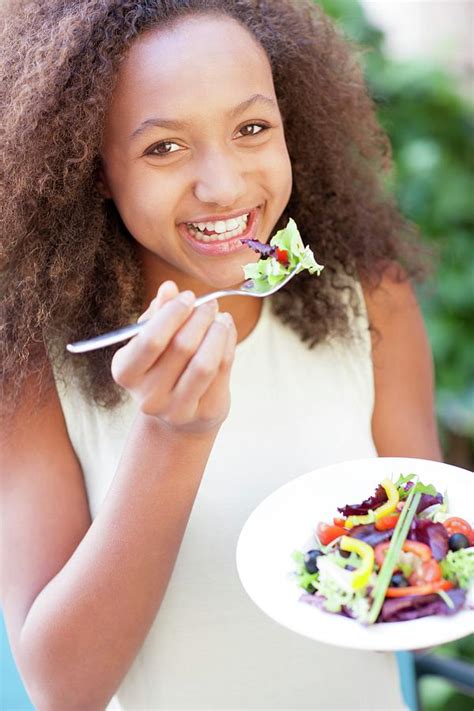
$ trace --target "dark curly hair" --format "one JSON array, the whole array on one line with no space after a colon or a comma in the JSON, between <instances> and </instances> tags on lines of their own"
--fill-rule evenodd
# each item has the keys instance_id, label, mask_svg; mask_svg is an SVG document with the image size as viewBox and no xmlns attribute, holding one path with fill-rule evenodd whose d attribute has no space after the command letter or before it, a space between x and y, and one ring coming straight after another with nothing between
<instances>
[{"instance_id":1,"label":"dark curly hair","mask_svg":"<svg viewBox=\"0 0 474 711\"><path fill-rule=\"evenodd\" d=\"M331 334L342 336L348 333L347 292L351 308L357 309L357 292L343 284L345 274L377 285L388 265L400 265L400 278L415 278L422 270L412 226L402 217L384 185L383 175L391 165L389 141L376 121L374 107L366 89L356 52L311 0L23 0L3 5L0 49L2 82L0 92L2 243L2 375L4 410L12 413L27 380L35 377L42 393L51 386L48 350L56 343L55 357L60 366L70 360L83 392L100 406L114 407L124 394L110 376L110 363L117 346L74 358L64 350L65 343L119 327L138 315L144 300L142 275L134 241L122 222L113 202L101 199L97 184L104 117L121 59L138 36L156 26L168 25L196 13L226 14L243 24L264 49L271 65L293 171L293 192L276 228L285 226L289 216L294 218L304 239L326 268L318 280L303 274L273 298L273 310L311 347Z\"/></svg>"}]
</instances>

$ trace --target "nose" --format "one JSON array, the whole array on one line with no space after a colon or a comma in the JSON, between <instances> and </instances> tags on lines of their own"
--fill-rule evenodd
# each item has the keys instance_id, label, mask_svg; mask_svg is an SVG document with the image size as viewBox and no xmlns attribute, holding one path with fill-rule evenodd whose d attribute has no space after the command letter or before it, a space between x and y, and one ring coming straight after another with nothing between
<instances>
[{"instance_id":1,"label":"nose","mask_svg":"<svg viewBox=\"0 0 474 711\"><path fill-rule=\"evenodd\" d=\"M222 207L233 206L246 193L246 184L239 159L229 151L220 150L214 151L203 158L199 164L197 177L194 188L194 194L200 202L218 205Z\"/></svg>"}]
</instances>

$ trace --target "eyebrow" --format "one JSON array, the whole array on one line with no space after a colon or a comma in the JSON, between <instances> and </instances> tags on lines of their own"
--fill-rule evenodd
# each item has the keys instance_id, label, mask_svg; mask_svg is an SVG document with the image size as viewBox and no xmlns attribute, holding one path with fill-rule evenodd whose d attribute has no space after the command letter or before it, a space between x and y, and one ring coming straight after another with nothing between
<instances>
[{"instance_id":1,"label":"eyebrow","mask_svg":"<svg viewBox=\"0 0 474 711\"><path fill-rule=\"evenodd\" d=\"M141 123L133 132L130 137L131 140L142 134L152 127L160 127L175 130L182 130L189 129L190 125L188 122L171 119L161 118L149 118ZM227 118L234 118L252 106L257 103L261 103L273 108L277 108L276 102L272 99L258 93L253 95L248 99L242 102L232 109L227 114Z\"/></svg>"}]
</instances>

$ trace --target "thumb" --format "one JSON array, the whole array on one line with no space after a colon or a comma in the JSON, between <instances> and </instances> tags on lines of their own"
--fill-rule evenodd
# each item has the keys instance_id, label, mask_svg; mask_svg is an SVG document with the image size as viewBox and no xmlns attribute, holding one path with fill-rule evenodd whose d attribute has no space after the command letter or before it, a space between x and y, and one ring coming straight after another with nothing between
<instances>
[{"instance_id":1,"label":"thumb","mask_svg":"<svg viewBox=\"0 0 474 711\"><path fill-rule=\"evenodd\" d=\"M176 296L179 292L177 285L173 281L167 280L160 285L156 297L151 302L145 312L142 313L137 320L137 324L145 320L148 319L165 303Z\"/></svg>"}]
</instances>

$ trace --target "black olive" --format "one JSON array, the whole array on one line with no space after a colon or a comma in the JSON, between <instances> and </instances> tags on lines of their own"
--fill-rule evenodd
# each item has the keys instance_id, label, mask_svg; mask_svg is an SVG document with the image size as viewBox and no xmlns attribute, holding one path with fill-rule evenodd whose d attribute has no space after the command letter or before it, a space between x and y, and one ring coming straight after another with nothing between
<instances>
[{"instance_id":1,"label":"black olive","mask_svg":"<svg viewBox=\"0 0 474 711\"><path fill-rule=\"evenodd\" d=\"M448 542L449 549L452 551L457 551L461 549L469 547L469 540L464 534L460 533L454 533L449 537Z\"/></svg>"},{"instance_id":2,"label":"black olive","mask_svg":"<svg viewBox=\"0 0 474 711\"><path fill-rule=\"evenodd\" d=\"M351 554L349 551L344 551L346 550L339 549L339 551L340 555L344 558L349 558Z\"/></svg>"},{"instance_id":3,"label":"black olive","mask_svg":"<svg viewBox=\"0 0 474 711\"><path fill-rule=\"evenodd\" d=\"M318 572L317 558L322 555L322 551L313 549L309 551L305 554L304 560L304 564L307 572L311 574Z\"/></svg>"},{"instance_id":4,"label":"black olive","mask_svg":"<svg viewBox=\"0 0 474 711\"><path fill-rule=\"evenodd\" d=\"M409 585L408 581L402 573L395 573L392 577L390 583L390 587L394 587L399 588L404 587L408 587Z\"/></svg>"}]
</instances>

